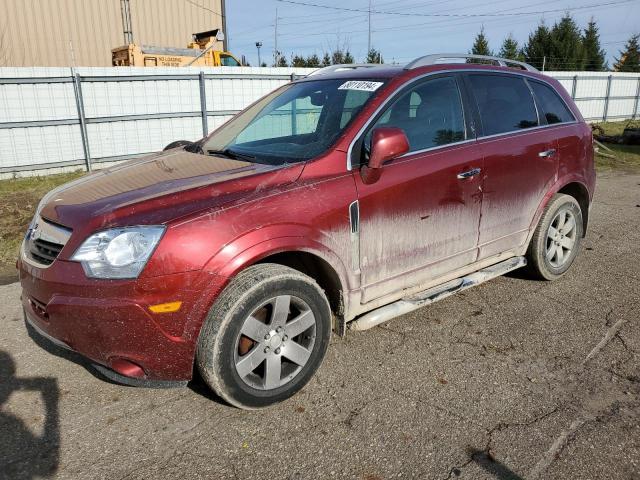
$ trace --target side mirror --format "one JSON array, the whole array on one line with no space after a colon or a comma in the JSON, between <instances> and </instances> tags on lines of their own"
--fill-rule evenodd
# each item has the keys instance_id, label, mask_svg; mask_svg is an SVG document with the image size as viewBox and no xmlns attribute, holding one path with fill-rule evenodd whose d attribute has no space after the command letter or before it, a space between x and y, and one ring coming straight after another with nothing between
<instances>
[{"instance_id":1,"label":"side mirror","mask_svg":"<svg viewBox=\"0 0 640 480\"><path fill-rule=\"evenodd\" d=\"M171 143L164 147L163 151L179 148L191 153L204 153L203 149L199 142L195 142L184 140L178 140Z\"/></svg>"},{"instance_id":2,"label":"side mirror","mask_svg":"<svg viewBox=\"0 0 640 480\"><path fill-rule=\"evenodd\" d=\"M372 132L371 149L370 157L367 165L362 167L361 173L364 183L373 183L379 179L383 165L387 162L408 152L410 147L407 137L402 129L395 127L378 127Z\"/></svg>"},{"instance_id":3,"label":"side mirror","mask_svg":"<svg viewBox=\"0 0 640 480\"><path fill-rule=\"evenodd\" d=\"M179 140L170 143L164 147L163 151L164 151L180 147L186 147L191 145L195 142L184 140Z\"/></svg>"}]
</instances>

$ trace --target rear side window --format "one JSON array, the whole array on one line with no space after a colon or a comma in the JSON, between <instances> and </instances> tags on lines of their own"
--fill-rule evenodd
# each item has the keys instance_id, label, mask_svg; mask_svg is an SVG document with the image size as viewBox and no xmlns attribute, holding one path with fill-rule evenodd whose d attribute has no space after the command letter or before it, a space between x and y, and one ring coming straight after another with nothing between
<instances>
[{"instance_id":1,"label":"rear side window","mask_svg":"<svg viewBox=\"0 0 640 480\"><path fill-rule=\"evenodd\" d=\"M572 114L557 93L550 87L544 84L533 81L529 81L536 98L541 116L545 117L548 124L571 122L575 120Z\"/></svg>"},{"instance_id":2,"label":"rear side window","mask_svg":"<svg viewBox=\"0 0 640 480\"><path fill-rule=\"evenodd\" d=\"M469 76L474 95L476 99L480 114L484 136L499 134L538 126L538 120L534 102L531 92L523 79L515 76L497 75L473 74Z\"/></svg>"}]
</instances>

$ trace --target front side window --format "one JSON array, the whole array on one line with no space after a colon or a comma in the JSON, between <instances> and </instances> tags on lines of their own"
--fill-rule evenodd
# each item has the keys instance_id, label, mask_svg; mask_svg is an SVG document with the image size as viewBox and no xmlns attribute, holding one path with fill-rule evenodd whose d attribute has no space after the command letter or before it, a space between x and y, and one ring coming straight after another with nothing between
<instances>
[{"instance_id":1,"label":"front side window","mask_svg":"<svg viewBox=\"0 0 640 480\"><path fill-rule=\"evenodd\" d=\"M483 132L485 136L505 133L538 126L538 119L533 99L530 91L523 78L513 76L481 74L471 74L469 78L479 111L481 119Z\"/></svg>"},{"instance_id":2,"label":"front side window","mask_svg":"<svg viewBox=\"0 0 640 480\"><path fill-rule=\"evenodd\" d=\"M288 85L268 95L221 127L202 143L202 148L205 154L224 154L247 161L277 165L308 160L325 152L338 138L364 106L384 84L384 80L362 80L326 79L305 81Z\"/></svg>"},{"instance_id":3,"label":"front side window","mask_svg":"<svg viewBox=\"0 0 640 480\"><path fill-rule=\"evenodd\" d=\"M533 91L538 102L538 106L541 116L544 116L548 124L571 122L575 120L575 119L565 104L551 87L536 81L530 81L530 84Z\"/></svg>"},{"instance_id":4,"label":"front side window","mask_svg":"<svg viewBox=\"0 0 640 480\"><path fill-rule=\"evenodd\" d=\"M465 139L465 132L462 102L456 80L452 77L442 77L421 82L400 95L387 109L368 132L364 142L367 150L370 144L372 132L377 127L394 127L401 128L408 138L411 152L432 148L460 141Z\"/></svg>"}]
</instances>

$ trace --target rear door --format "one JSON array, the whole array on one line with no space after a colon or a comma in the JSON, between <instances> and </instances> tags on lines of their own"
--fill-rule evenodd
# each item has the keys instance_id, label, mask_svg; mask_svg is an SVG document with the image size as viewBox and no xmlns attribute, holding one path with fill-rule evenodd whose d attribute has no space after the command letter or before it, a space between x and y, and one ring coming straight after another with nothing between
<instances>
[{"instance_id":1,"label":"rear door","mask_svg":"<svg viewBox=\"0 0 640 480\"><path fill-rule=\"evenodd\" d=\"M479 173L482 167L482 155L476 148L465 122L462 96L457 75L443 75L417 81L403 89L379 115L365 133L361 142L366 146L370 141L372 131L380 126L401 128L407 134L411 152L383 166L381 178L373 184L364 184L357 169L354 173L357 188L360 218L360 266L364 303L384 295L414 286L471 263L475 260L481 199ZM353 163L366 161L366 152L362 152ZM458 176L468 172L478 172L467 177Z\"/></svg>"},{"instance_id":2,"label":"rear door","mask_svg":"<svg viewBox=\"0 0 640 480\"><path fill-rule=\"evenodd\" d=\"M552 128L545 128L546 120L539 117L531 88L522 75L489 73L470 73L465 77L475 100L480 129L478 143L484 155L484 166L482 188L483 194L478 247L478 261L505 252L515 252L526 240L535 213L546 193L557 177L558 165L558 155L557 132Z\"/></svg>"}]
</instances>

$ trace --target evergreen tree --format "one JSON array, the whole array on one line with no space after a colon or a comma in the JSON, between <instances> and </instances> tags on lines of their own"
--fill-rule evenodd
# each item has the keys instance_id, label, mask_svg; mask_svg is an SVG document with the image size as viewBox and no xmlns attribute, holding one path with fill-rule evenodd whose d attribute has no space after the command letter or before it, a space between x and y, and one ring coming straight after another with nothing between
<instances>
[{"instance_id":1,"label":"evergreen tree","mask_svg":"<svg viewBox=\"0 0 640 480\"><path fill-rule=\"evenodd\" d=\"M317 54L313 54L307 57L306 62L306 66L309 67L315 68L320 67L320 60Z\"/></svg>"},{"instance_id":2,"label":"evergreen tree","mask_svg":"<svg viewBox=\"0 0 640 480\"><path fill-rule=\"evenodd\" d=\"M338 48L332 52L331 57L331 64L345 64L354 63L354 59L349 50L343 50L342 48Z\"/></svg>"},{"instance_id":3,"label":"evergreen tree","mask_svg":"<svg viewBox=\"0 0 640 480\"><path fill-rule=\"evenodd\" d=\"M288 67L288 63L285 57L283 56L279 56L278 61L276 66L281 67Z\"/></svg>"},{"instance_id":4,"label":"evergreen tree","mask_svg":"<svg viewBox=\"0 0 640 480\"><path fill-rule=\"evenodd\" d=\"M526 44L523 46L523 52L526 62L539 69L542 70L543 67L544 57L550 58L551 48L551 35L549 30L543 22L541 22L535 31L531 33Z\"/></svg>"},{"instance_id":5,"label":"evergreen tree","mask_svg":"<svg viewBox=\"0 0 640 480\"><path fill-rule=\"evenodd\" d=\"M492 53L489 47L488 40L484 33L484 25L480 31L477 35L475 39L474 43L470 52L471 54L480 55L484 55L491 56Z\"/></svg>"},{"instance_id":6,"label":"evergreen tree","mask_svg":"<svg viewBox=\"0 0 640 480\"><path fill-rule=\"evenodd\" d=\"M571 71L583 69L584 61L584 56L582 43L582 39L579 28L571 16L567 12L558 23L554 24L550 34L551 38L551 54L547 64L547 70L564 70Z\"/></svg>"},{"instance_id":7,"label":"evergreen tree","mask_svg":"<svg viewBox=\"0 0 640 480\"><path fill-rule=\"evenodd\" d=\"M331 58L329 53L327 52L325 52L322 59L321 66L327 66L331 65Z\"/></svg>"},{"instance_id":8,"label":"evergreen tree","mask_svg":"<svg viewBox=\"0 0 640 480\"><path fill-rule=\"evenodd\" d=\"M519 50L518 42L513 38L512 34L508 34L510 35L504 39L502 46L499 53L500 57L518 61L523 61L524 57L520 49Z\"/></svg>"},{"instance_id":9,"label":"evergreen tree","mask_svg":"<svg viewBox=\"0 0 640 480\"><path fill-rule=\"evenodd\" d=\"M632 36L626 43L624 51L620 51L620 57L616 58L616 62L614 65L614 70L621 72L640 72L640 33Z\"/></svg>"},{"instance_id":10,"label":"evergreen tree","mask_svg":"<svg viewBox=\"0 0 640 480\"><path fill-rule=\"evenodd\" d=\"M365 60L365 63L376 64L380 64L384 63L384 60L382 56L380 51L375 49L376 48L371 48L371 50L369 51Z\"/></svg>"},{"instance_id":11,"label":"evergreen tree","mask_svg":"<svg viewBox=\"0 0 640 480\"><path fill-rule=\"evenodd\" d=\"M296 67L305 67L307 66L307 62L305 58L300 55L294 55L291 62L291 66Z\"/></svg>"},{"instance_id":12,"label":"evergreen tree","mask_svg":"<svg viewBox=\"0 0 640 480\"><path fill-rule=\"evenodd\" d=\"M607 69L605 57L606 57L605 50L601 49L598 28L592 16L583 34L582 41L584 56L584 70L589 71L603 71Z\"/></svg>"},{"instance_id":13,"label":"evergreen tree","mask_svg":"<svg viewBox=\"0 0 640 480\"><path fill-rule=\"evenodd\" d=\"M345 63L349 64L354 63L354 59L349 50L347 50L344 56L344 63Z\"/></svg>"}]
</instances>

